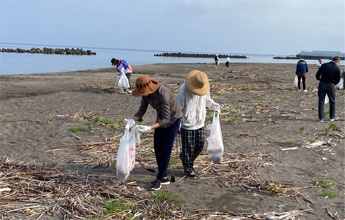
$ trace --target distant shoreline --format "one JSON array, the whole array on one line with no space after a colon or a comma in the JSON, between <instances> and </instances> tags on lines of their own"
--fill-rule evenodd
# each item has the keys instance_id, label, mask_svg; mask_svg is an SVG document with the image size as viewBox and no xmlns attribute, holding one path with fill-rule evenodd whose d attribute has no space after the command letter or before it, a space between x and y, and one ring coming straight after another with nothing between
<instances>
[{"instance_id":1,"label":"distant shoreline","mask_svg":"<svg viewBox=\"0 0 345 220\"><path fill-rule=\"evenodd\" d=\"M154 56L174 57L187 57L204 58L211 58L215 57L215 54L206 54L188 53L179 53L181 52L176 53L174 52L170 53L166 52L167 53L154 54ZM247 56L243 55L233 55L219 54L218 57L221 58L227 58L227 57L239 59L247 59Z\"/></svg>"},{"instance_id":2,"label":"distant shoreline","mask_svg":"<svg viewBox=\"0 0 345 220\"><path fill-rule=\"evenodd\" d=\"M334 57L332 56L308 56L304 55L302 56L276 56L272 58L275 59L294 59L298 60L296 59L302 59L300 58L305 59L313 60L324 59L328 59L330 60ZM345 57L340 57L341 60L345 60Z\"/></svg>"}]
</instances>

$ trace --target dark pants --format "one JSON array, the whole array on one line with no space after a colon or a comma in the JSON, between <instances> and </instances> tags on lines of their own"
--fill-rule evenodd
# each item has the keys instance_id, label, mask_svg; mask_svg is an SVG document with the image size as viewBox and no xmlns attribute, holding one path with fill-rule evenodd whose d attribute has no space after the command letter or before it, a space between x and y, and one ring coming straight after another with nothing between
<instances>
[{"instance_id":1,"label":"dark pants","mask_svg":"<svg viewBox=\"0 0 345 220\"><path fill-rule=\"evenodd\" d=\"M320 82L318 88L318 98L319 96L318 105L318 111L319 119L324 119L324 103L326 94L327 94L329 98L330 108L329 114L331 119L335 118L335 85L331 83L328 83Z\"/></svg>"},{"instance_id":2,"label":"dark pants","mask_svg":"<svg viewBox=\"0 0 345 220\"><path fill-rule=\"evenodd\" d=\"M228 69L230 66L230 62L226 62L226 64L225 64Z\"/></svg>"},{"instance_id":3,"label":"dark pants","mask_svg":"<svg viewBox=\"0 0 345 220\"><path fill-rule=\"evenodd\" d=\"M298 76L298 88L300 91L300 83L302 78L303 90L306 90L306 84L305 86L306 77L300 76Z\"/></svg>"},{"instance_id":4,"label":"dark pants","mask_svg":"<svg viewBox=\"0 0 345 220\"><path fill-rule=\"evenodd\" d=\"M154 134L154 147L156 159L158 167L158 170L157 179L161 181L163 180L163 178L167 176L167 171L173 146L174 140L180 126L180 120L182 119L177 119L172 125L166 128L156 128Z\"/></svg>"},{"instance_id":5,"label":"dark pants","mask_svg":"<svg viewBox=\"0 0 345 220\"><path fill-rule=\"evenodd\" d=\"M127 73L125 74L128 80L129 84L129 89L131 89L130 79L131 77L131 73Z\"/></svg>"},{"instance_id":6,"label":"dark pants","mask_svg":"<svg viewBox=\"0 0 345 220\"><path fill-rule=\"evenodd\" d=\"M188 172L193 171L194 173L194 162L195 160L201 152L204 146L204 128L202 128L195 130L188 130L181 128L181 133L182 147L181 158L184 168L184 170Z\"/></svg>"}]
</instances>

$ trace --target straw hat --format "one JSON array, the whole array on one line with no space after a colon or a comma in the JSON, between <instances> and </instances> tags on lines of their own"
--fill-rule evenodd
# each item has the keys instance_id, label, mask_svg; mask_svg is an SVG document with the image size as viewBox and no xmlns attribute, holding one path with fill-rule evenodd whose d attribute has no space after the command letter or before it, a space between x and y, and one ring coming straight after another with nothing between
<instances>
[{"instance_id":1,"label":"straw hat","mask_svg":"<svg viewBox=\"0 0 345 220\"><path fill-rule=\"evenodd\" d=\"M186 83L185 81L186 87L190 92L191 92L196 95L202 96L206 95L209 91L210 90L210 86L207 75L205 73L198 70L194 70L190 72L186 78Z\"/></svg>"},{"instance_id":2,"label":"straw hat","mask_svg":"<svg viewBox=\"0 0 345 220\"><path fill-rule=\"evenodd\" d=\"M158 81L154 80L152 80L146 75L145 75L138 77L136 80L136 88L132 93L133 96L143 96L151 94L155 92L158 88Z\"/></svg>"}]
</instances>

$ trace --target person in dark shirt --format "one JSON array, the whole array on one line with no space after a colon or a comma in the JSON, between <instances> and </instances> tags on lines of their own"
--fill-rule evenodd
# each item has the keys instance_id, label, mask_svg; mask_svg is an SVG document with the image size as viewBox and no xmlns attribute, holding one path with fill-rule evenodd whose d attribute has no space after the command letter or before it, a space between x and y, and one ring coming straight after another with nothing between
<instances>
[{"instance_id":1,"label":"person in dark shirt","mask_svg":"<svg viewBox=\"0 0 345 220\"><path fill-rule=\"evenodd\" d=\"M303 88L304 92L307 92L306 87L306 83L305 85L306 79L306 75L308 71L308 66L305 60L304 59L300 59L297 63L296 70L296 74L298 77L298 88L300 91L300 83L302 79Z\"/></svg>"},{"instance_id":2,"label":"person in dark shirt","mask_svg":"<svg viewBox=\"0 0 345 220\"><path fill-rule=\"evenodd\" d=\"M169 184L170 181L167 175L167 171L173 146L174 141L180 126L180 122L183 115L181 110L176 101L176 96L171 91L171 90L163 85L158 84L158 81L149 79L149 76L144 75L136 78L136 87L132 94L134 96L141 96L141 104L138 111L133 118L134 121L142 121L142 118L146 112L149 105L156 110L157 115L155 124L148 126L140 125L138 131L141 133L145 133L154 130L154 151L158 167L158 173L156 179L151 182L151 190L158 190L161 188L161 184Z\"/></svg>"},{"instance_id":3,"label":"person in dark shirt","mask_svg":"<svg viewBox=\"0 0 345 220\"><path fill-rule=\"evenodd\" d=\"M331 121L335 121L339 119L339 118L335 116L335 85L339 83L340 79L340 68L339 70L340 59L337 55L336 57L333 57L332 61L321 65L316 74L316 79L320 81L318 88L318 111L319 121L322 122L324 121L324 104L326 93L329 98L330 108L330 119Z\"/></svg>"}]
</instances>

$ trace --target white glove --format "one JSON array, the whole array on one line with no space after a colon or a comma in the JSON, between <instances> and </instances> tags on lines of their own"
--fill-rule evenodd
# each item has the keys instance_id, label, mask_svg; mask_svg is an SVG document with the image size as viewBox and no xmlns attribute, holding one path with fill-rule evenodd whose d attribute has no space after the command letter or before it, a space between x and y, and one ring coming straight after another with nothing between
<instances>
[{"instance_id":1,"label":"white glove","mask_svg":"<svg viewBox=\"0 0 345 220\"><path fill-rule=\"evenodd\" d=\"M216 111L220 110L220 105L218 103L214 102L213 102L211 106L214 111Z\"/></svg>"},{"instance_id":2,"label":"white glove","mask_svg":"<svg viewBox=\"0 0 345 220\"><path fill-rule=\"evenodd\" d=\"M151 127L149 126L141 125L137 125L136 128L140 133L146 133L150 131L151 131Z\"/></svg>"},{"instance_id":3,"label":"white glove","mask_svg":"<svg viewBox=\"0 0 345 220\"><path fill-rule=\"evenodd\" d=\"M125 127L125 129L129 129L128 130L133 127L135 126L135 121L132 119L125 119L125 120L127 123Z\"/></svg>"}]
</instances>

